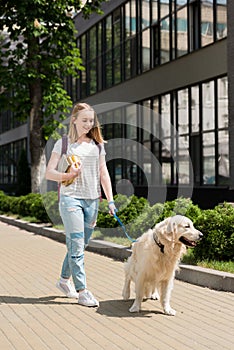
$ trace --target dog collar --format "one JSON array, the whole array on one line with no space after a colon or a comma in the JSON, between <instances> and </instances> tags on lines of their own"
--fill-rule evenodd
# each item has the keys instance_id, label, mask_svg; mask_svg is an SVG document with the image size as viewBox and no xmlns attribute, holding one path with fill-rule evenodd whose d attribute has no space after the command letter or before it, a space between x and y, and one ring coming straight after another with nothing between
<instances>
[{"instance_id":1,"label":"dog collar","mask_svg":"<svg viewBox=\"0 0 234 350\"><path fill-rule=\"evenodd\" d=\"M157 241L156 237L155 236L154 234L153 237L153 238L156 244L157 246L158 244L158 248L159 247L161 252L164 253L164 246L161 242Z\"/></svg>"}]
</instances>

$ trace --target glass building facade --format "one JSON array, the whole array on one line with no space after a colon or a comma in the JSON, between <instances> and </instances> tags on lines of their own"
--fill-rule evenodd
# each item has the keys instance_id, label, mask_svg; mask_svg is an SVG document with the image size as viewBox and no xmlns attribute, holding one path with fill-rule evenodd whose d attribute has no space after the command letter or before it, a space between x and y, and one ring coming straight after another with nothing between
<instances>
[{"instance_id":1,"label":"glass building facade","mask_svg":"<svg viewBox=\"0 0 234 350\"><path fill-rule=\"evenodd\" d=\"M215 70L209 67L213 49L217 49L222 60L226 60L224 47L227 37L227 0L180 0L174 1L130 0L128 1L111 1L105 8L105 12L101 19L97 17L89 26L80 20L80 15L76 19L78 31L77 44L80 49L85 69L81 71L79 79L71 81L68 76L66 84L74 101L85 101L96 104L110 102L110 97L117 102L124 94L124 101L130 102L132 105L99 115L103 124L104 135L107 140L119 139L112 148L107 145L107 151L113 154L108 164L114 188L118 187L119 182L124 179L133 185L135 194L151 197L152 202L157 201L160 188L167 188L167 199L176 198L179 187L193 186L193 199L201 205L208 207L223 199L221 193L230 186L228 95L228 82L227 67ZM151 112L148 118L143 117L149 108ZM207 198L207 190L214 195ZM149 188L155 193L155 195L149 195ZM126 139L133 142L126 146ZM195 55L202 56L197 62ZM208 62L202 63L203 55ZM189 73L185 68L189 64ZM158 165L153 164L155 158ZM168 81L165 85L165 75ZM125 93L120 95L120 89ZM188 63L192 58L193 64Z\"/></svg>"},{"instance_id":2,"label":"glass building facade","mask_svg":"<svg viewBox=\"0 0 234 350\"><path fill-rule=\"evenodd\" d=\"M107 163L115 192L122 186L125 191L148 197L152 202L177 198L179 188L185 191L192 186L192 199L202 207L210 207L224 200L233 201L233 196L231 171L234 167L230 150L233 130L230 126L230 78L227 64L228 58L227 44L230 24L227 19L227 8L234 5L223 0L111 0L102 5L103 15L92 15L89 20L84 20L79 13L75 18L75 24L78 31L77 42L82 57L84 69L80 71L78 79L67 77L64 81L65 87L74 102L83 101L96 106L103 129L104 136L107 141ZM3 157L8 152L12 158L16 157L18 142L27 147L27 134L20 139L12 139L12 143L0 142L1 160L0 187L4 188L4 181L15 181L14 170L6 166ZM14 128L14 117L2 116L1 133L5 133ZM98 110L101 105L109 104L110 110L106 108ZM121 102L119 106L115 106L115 102ZM164 194L160 197L163 188Z\"/></svg>"},{"instance_id":3,"label":"glass building facade","mask_svg":"<svg viewBox=\"0 0 234 350\"><path fill-rule=\"evenodd\" d=\"M124 2L110 13L78 37L77 44L80 49L85 70L80 72L80 78L71 84L68 77L68 88L74 100L79 100L132 78L156 67L172 61L224 38L227 36L227 0L163 0L159 1L149 0L130 0Z\"/></svg>"}]
</instances>

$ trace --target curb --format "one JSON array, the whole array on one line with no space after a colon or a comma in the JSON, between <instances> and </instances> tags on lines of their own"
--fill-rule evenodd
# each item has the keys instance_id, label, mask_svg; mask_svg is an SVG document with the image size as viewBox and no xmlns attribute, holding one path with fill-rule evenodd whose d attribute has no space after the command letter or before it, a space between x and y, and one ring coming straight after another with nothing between
<instances>
[{"instance_id":1,"label":"curb","mask_svg":"<svg viewBox=\"0 0 234 350\"><path fill-rule=\"evenodd\" d=\"M180 264L180 269L176 273L176 279L193 284L220 291L230 292L234 292L234 274L190 265ZM64 231L55 229L49 225L43 224L29 223L25 221L8 217L4 215L0 215L0 221L1 221L7 224L15 226L27 231L50 238L62 243L65 243L65 235ZM127 247L109 242L105 241L91 239L87 248L87 250L119 260L124 261L131 255L131 249Z\"/></svg>"}]
</instances>

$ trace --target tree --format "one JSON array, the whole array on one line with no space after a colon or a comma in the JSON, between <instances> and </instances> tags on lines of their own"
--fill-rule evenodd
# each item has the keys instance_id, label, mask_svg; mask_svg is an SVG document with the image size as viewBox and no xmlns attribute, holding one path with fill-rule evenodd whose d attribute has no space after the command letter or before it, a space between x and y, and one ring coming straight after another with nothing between
<instances>
[{"instance_id":1,"label":"tree","mask_svg":"<svg viewBox=\"0 0 234 350\"><path fill-rule=\"evenodd\" d=\"M86 19L93 12L101 13L100 7L103 0L88 1L83 8L81 0L0 0L0 30L1 34L0 41L0 110L11 110L17 118L23 121L29 120L31 164L31 187L33 192L39 192L39 183L40 163L46 140L52 132L66 117L72 105L71 99L64 88L64 78L68 76L78 77L78 71L83 68L79 50L76 45L76 32L73 19L73 14L81 10Z\"/></svg>"}]
</instances>

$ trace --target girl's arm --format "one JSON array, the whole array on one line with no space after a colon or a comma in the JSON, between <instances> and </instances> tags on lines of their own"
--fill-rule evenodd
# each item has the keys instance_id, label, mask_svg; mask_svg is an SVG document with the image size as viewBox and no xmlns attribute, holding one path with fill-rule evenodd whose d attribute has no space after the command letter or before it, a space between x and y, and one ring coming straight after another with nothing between
<instances>
[{"instance_id":1,"label":"girl's arm","mask_svg":"<svg viewBox=\"0 0 234 350\"><path fill-rule=\"evenodd\" d=\"M52 152L51 157L48 163L46 170L46 179L49 180L60 182L70 180L78 176L80 169L77 168L73 165L72 165L69 173L62 173L57 171L57 166L60 159L60 155L58 153L54 152Z\"/></svg>"},{"instance_id":2,"label":"girl's arm","mask_svg":"<svg viewBox=\"0 0 234 350\"><path fill-rule=\"evenodd\" d=\"M112 186L108 170L106 165L105 156L100 156L100 179L102 187L104 191L106 197L108 201L110 213L113 214L111 215L115 214L116 209L113 199Z\"/></svg>"}]
</instances>

